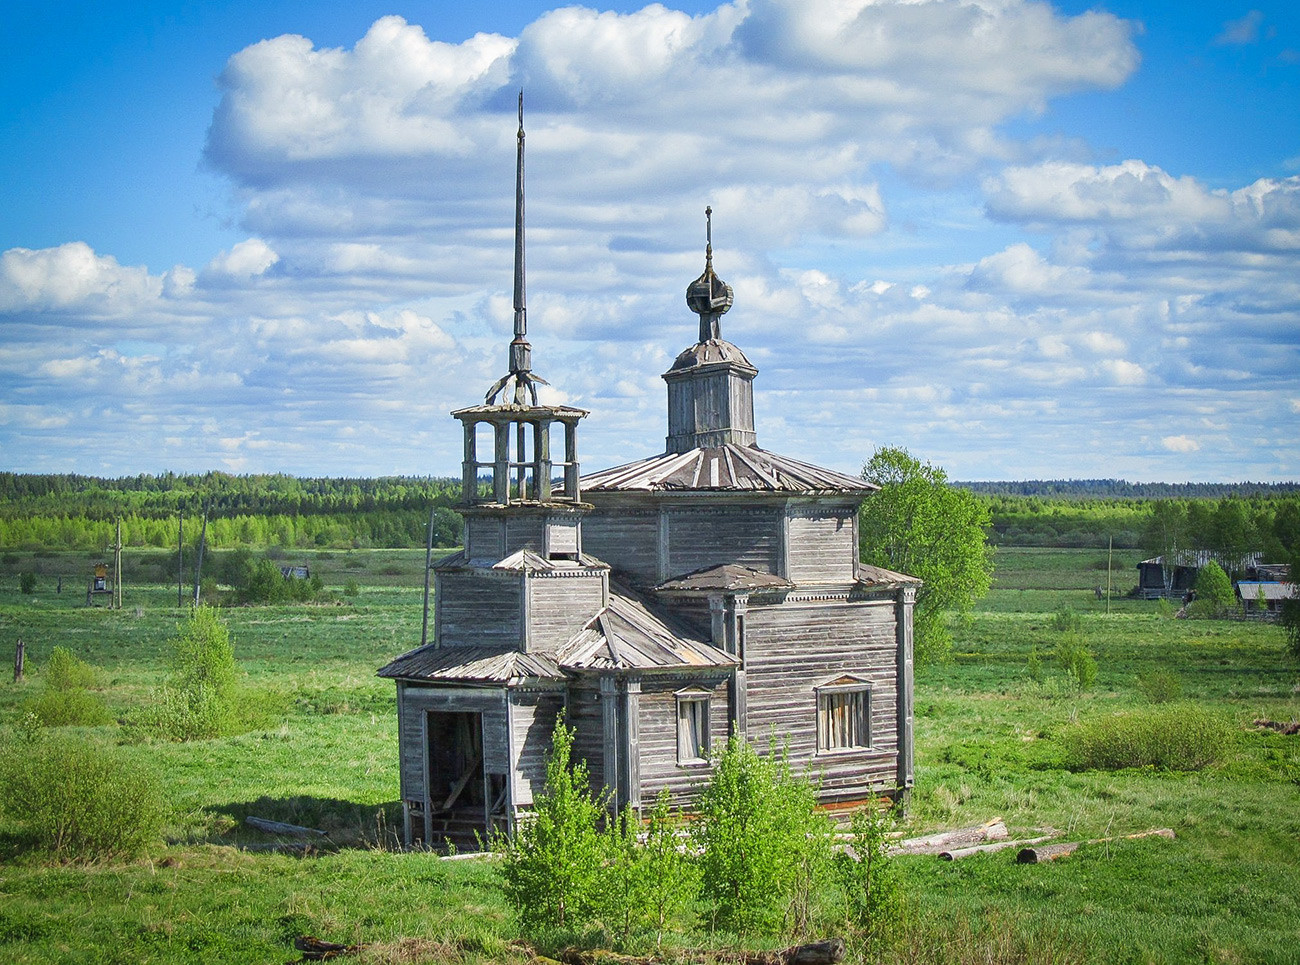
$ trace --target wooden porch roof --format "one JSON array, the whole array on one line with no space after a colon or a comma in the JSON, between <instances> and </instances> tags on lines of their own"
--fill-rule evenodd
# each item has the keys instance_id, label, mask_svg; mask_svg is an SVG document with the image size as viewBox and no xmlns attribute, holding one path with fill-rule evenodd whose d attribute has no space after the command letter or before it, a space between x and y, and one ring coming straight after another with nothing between
<instances>
[{"instance_id":1,"label":"wooden porch roof","mask_svg":"<svg viewBox=\"0 0 1300 965\"><path fill-rule=\"evenodd\" d=\"M438 647L427 645L400 656L376 672L381 677L410 680L504 684L515 679L565 680L565 676L552 657L542 654L502 649L498 647Z\"/></svg>"}]
</instances>

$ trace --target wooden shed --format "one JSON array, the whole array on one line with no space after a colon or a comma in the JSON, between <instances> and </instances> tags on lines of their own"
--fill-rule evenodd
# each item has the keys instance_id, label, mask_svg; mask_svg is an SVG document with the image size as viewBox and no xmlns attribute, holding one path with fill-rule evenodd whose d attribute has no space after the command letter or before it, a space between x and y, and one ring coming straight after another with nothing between
<instances>
[{"instance_id":1,"label":"wooden shed","mask_svg":"<svg viewBox=\"0 0 1300 965\"><path fill-rule=\"evenodd\" d=\"M765 752L771 740L785 744L794 767L818 777L822 803L839 808L906 791L913 784L912 613L919 580L858 562L857 512L874 487L861 480L761 449L757 445L752 385L758 371L720 331L734 294L714 273L709 243L704 273L687 288L687 305L700 316L699 341L679 355L668 373L668 433L663 453L583 477L578 470L577 427L585 410L538 404L526 330L523 271L523 134L521 110L516 225L515 324L508 375L493 386L484 404L455 412L464 432L465 549L436 563L433 639L378 671L397 682L401 783L408 841L460 840L495 827L509 830L541 791L551 734L563 709L596 788L608 790L610 808L647 803L664 788L686 808L708 779L715 755L731 734L743 734Z\"/></svg>"}]
</instances>

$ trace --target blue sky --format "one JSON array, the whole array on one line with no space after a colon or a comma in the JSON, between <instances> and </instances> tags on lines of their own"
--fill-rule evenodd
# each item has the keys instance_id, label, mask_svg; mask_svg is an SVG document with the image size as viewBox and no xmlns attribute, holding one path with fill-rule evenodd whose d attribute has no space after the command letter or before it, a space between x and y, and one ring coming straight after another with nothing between
<instances>
[{"instance_id":1,"label":"blue sky","mask_svg":"<svg viewBox=\"0 0 1300 965\"><path fill-rule=\"evenodd\" d=\"M660 451L665 430L663 370L695 336L682 292L702 266L703 206L713 205L716 267L737 293L722 330L755 361L759 445L852 472L880 445L900 445L966 479L1105 476L1165 480L1300 479L1300 15L1291 3L1024 3L1017 0L776 0L562 9L544 4L268 3L18 3L0 47L0 469L108 474L215 469L339 475L457 473L460 443L448 410L475 402L505 367L509 327L514 91L526 88L529 140L529 316L536 366L560 399L592 410L580 440L584 468L595 469Z\"/></svg>"}]
</instances>

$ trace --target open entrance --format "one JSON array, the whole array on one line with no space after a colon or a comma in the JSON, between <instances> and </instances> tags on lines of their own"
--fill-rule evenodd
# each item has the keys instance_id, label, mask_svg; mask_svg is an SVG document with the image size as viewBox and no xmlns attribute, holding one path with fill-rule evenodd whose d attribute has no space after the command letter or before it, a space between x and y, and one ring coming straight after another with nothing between
<instances>
[{"instance_id":1,"label":"open entrance","mask_svg":"<svg viewBox=\"0 0 1300 965\"><path fill-rule=\"evenodd\" d=\"M485 773L483 746L483 714L478 712L449 712L429 711L426 715L426 743L425 752L427 797L422 821L412 821L412 837L432 846L452 844L463 851L485 843L493 820L505 805L505 776Z\"/></svg>"}]
</instances>

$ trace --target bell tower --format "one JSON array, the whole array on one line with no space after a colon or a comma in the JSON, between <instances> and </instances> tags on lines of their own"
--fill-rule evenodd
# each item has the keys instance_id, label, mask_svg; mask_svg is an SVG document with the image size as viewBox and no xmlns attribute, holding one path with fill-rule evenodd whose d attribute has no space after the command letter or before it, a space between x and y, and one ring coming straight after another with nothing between
<instances>
[{"instance_id":1,"label":"bell tower","mask_svg":"<svg viewBox=\"0 0 1300 965\"><path fill-rule=\"evenodd\" d=\"M733 290L713 270L711 239L711 208L706 208L706 263L704 272L688 286L686 296L687 306L700 317L698 342L680 354L668 372L662 375L668 386L668 431L666 452L681 453L729 444L755 446L753 394L752 382L758 371L735 345L722 338L720 320L733 304Z\"/></svg>"},{"instance_id":2,"label":"bell tower","mask_svg":"<svg viewBox=\"0 0 1300 965\"><path fill-rule=\"evenodd\" d=\"M523 96L519 97L514 266L514 335L509 347L509 371L490 388L483 404L451 413L462 423L464 438L462 513L466 522L465 552L469 560L496 561L526 546L545 558L577 560L581 553L580 518L588 508L581 501L576 427L588 411L568 406L539 404L537 388L549 384L531 371L532 351L527 339L524 240L524 155Z\"/></svg>"}]
</instances>

